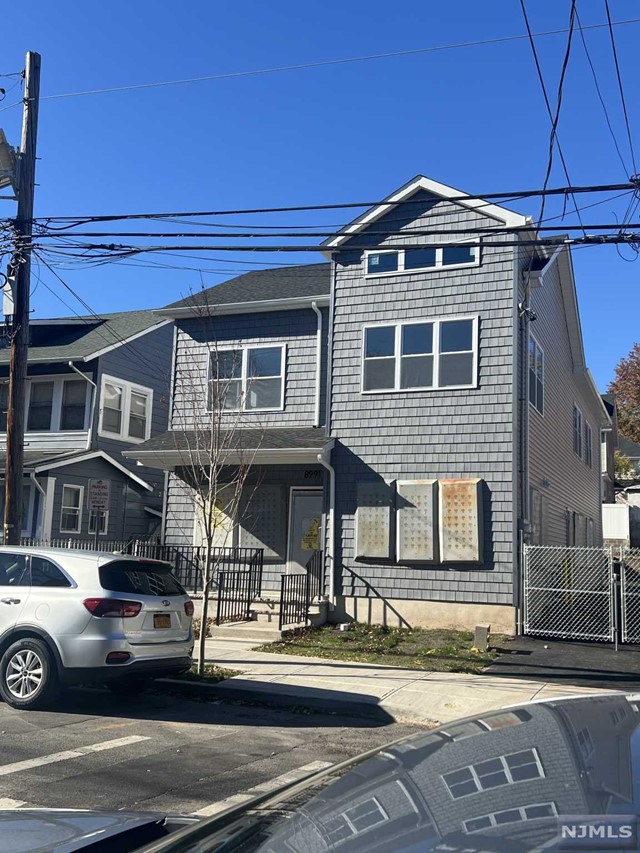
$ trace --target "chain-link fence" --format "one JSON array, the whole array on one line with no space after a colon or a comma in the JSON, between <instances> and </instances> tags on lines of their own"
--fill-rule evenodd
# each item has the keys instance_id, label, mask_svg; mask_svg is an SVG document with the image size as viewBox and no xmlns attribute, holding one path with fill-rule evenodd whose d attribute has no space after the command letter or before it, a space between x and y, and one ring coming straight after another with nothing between
<instances>
[{"instance_id":1,"label":"chain-link fence","mask_svg":"<svg viewBox=\"0 0 640 853\"><path fill-rule=\"evenodd\" d=\"M608 548L553 547L547 546L525 546L523 579L524 633L552 637L591 640L613 641L615 635L614 578L612 551ZM636 622L640 630L640 618ZM637 563L640 568L640 555Z\"/></svg>"},{"instance_id":2,"label":"chain-link fence","mask_svg":"<svg viewBox=\"0 0 640 853\"><path fill-rule=\"evenodd\" d=\"M640 549L625 549L622 554L620 577L621 585L621 638L623 643L640 643Z\"/></svg>"}]
</instances>

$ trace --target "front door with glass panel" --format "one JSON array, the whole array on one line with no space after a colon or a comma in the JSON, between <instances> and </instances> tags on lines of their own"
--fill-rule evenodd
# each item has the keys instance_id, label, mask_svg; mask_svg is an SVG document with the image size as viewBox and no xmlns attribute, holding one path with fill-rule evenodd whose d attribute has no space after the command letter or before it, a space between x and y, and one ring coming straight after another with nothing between
<instances>
[{"instance_id":1,"label":"front door with glass panel","mask_svg":"<svg viewBox=\"0 0 640 853\"><path fill-rule=\"evenodd\" d=\"M293 573L304 571L308 562L315 551L321 549L322 521L322 509L323 503L322 490L299 490L293 489L291 493L291 503L289 521L288 572Z\"/></svg>"}]
</instances>

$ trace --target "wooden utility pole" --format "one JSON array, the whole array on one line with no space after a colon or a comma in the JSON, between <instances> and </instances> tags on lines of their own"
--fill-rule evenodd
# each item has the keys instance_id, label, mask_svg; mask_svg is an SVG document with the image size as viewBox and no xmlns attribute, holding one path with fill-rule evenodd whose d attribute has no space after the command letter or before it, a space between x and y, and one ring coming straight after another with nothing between
<instances>
[{"instance_id":1,"label":"wooden utility pole","mask_svg":"<svg viewBox=\"0 0 640 853\"><path fill-rule=\"evenodd\" d=\"M29 338L29 310L31 243L34 196L41 57L38 53L28 52L26 56L25 75L25 89L21 143L18 160L18 207L15 225L16 245L12 266L15 281L13 295L14 309L11 334L6 442L4 544L19 545L21 537L26 384Z\"/></svg>"}]
</instances>

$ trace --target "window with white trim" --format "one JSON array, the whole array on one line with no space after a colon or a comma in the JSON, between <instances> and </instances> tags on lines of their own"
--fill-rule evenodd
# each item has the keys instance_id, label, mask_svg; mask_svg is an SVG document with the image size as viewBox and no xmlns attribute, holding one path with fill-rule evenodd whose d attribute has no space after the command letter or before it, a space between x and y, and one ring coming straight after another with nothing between
<instances>
[{"instance_id":1,"label":"window with white trim","mask_svg":"<svg viewBox=\"0 0 640 853\"><path fill-rule=\"evenodd\" d=\"M544 382L544 355L542 349L533 336L530 335L529 342L529 401L540 414L543 414Z\"/></svg>"},{"instance_id":2,"label":"window with white trim","mask_svg":"<svg viewBox=\"0 0 640 853\"><path fill-rule=\"evenodd\" d=\"M586 463L591 469L593 466L593 459L592 436L592 429L590 425L585 422L585 434L584 457Z\"/></svg>"},{"instance_id":3,"label":"window with white trim","mask_svg":"<svg viewBox=\"0 0 640 853\"><path fill-rule=\"evenodd\" d=\"M443 775L442 778L453 799L457 799L494 788L545 777L544 771L536 749L529 749L523 751L493 758L477 763Z\"/></svg>"},{"instance_id":4,"label":"window with white trim","mask_svg":"<svg viewBox=\"0 0 640 853\"><path fill-rule=\"evenodd\" d=\"M90 510L89 512L88 527L88 533L96 535L96 525L98 528L98 535L106 535L108 531L108 522L109 512Z\"/></svg>"},{"instance_id":5,"label":"window with white trim","mask_svg":"<svg viewBox=\"0 0 640 853\"><path fill-rule=\"evenodd\" d=\"M470 317L365 326L363 330L363 353L362 392L367 393L387 391L428 390L443 388L466 388L475 387L477 382L477 334L478 316Z\"/></svg>"},{"instance_id":6,"label":"window with white trim","mask_svg":"<svg viewBox=\"0 0 640 853\"><path fill-rule=\"evenodd\" d=\"M152 389L109 376L103 374L101 393L101 407L99 432L102 436L133 443L143 441L150 437L153 394Z\"/></svg>"},{"instance_id":7,"label":"window with white trim","mask_svg":"<svg viewBox=\"0 0 640 853\"><path fill-rule=\"evenodd\" d=\"M477 266L480 262L480 247L457 242L450 245L438 247L427 246L410 249L388 249L374 250L365 252L366 276L384 275Z\"/></svg>"},{"instance_id":8,"label":"window with white trim","mask_svg":"<svg viewBox=\"0 0 640 853\"><path fill-rule=\"evenodd\" d=\"M81 529L81 524L83 497L83 486L67 485L63 485L60 522L60 532L79 533Z\"/></svg>"},{"instance_id":9,"label":"window with white trim","mask_svg":"<svg viewBox=\"0 0 640 853\"><path fill-rule=\"evenodd\" d=\"M326 836L333 846L349 838L367 831L389 820L387 814L376 797L372 797L354 806L347 809L340 813L330 815L322 821Z\"/></svg>"},{"instance_id":10,"label":"window with white trim","mask_svg":"<svg viewBox=\"0 0 640 853\"><path fill-rule=\"evenodd\" d=\"M26 429L30 432L70 432L87 430L92 387L88 382L80 378L58 377L29 378L26 397ZM6 431L6 415L0 415L0 431ZM0 395L0 406L3 405L3 395L8 394L8 390Z\"/></svg>"},{"instance_id":11,"label":"window with white trim","mask_svg":"<svg viewBox=\"0 0 640 853\"><path fill-rule=\"evenodd\" d=\"M507 824L553 817L557 815L557 807L552 801L547 803L535 803L530 805L511 808L470 819L463 821L463 827L467 833L479 832L491 828Z\"/></svg>"},{"instance_id":12,"label":"window with white trim","mask_svg":"<svg viewBox=\"0 0 640 853\"><path fill-rule=\"evenodd\" d=\"M27 421L27 431L50 431L52 426L54 383L53 381L39 381L29 383L29 401Z\"/></svg>"},{"instance_id":13,"label":"window with white trim","mask_svg":"<svg viewBox=\"0 0 640 853\"><path fill-rule=\"evenodd\" d=\"M261 345L223 349L218 348L210 353L208 406L210 410L215 406L223 410L262 411L282 410L284 406L285 344Z\"/></svg>"},{"instance_id":14,"label":"window with white trim","mask_svg":"<svg viewBox=\"0 0 640 853\"><path fill-rule=\"evenodd\" d=\"M574 404L573 409L573 450L578 456L582 458L582 450L583 418L581 410Z\"/></svg>"}]
</instances>

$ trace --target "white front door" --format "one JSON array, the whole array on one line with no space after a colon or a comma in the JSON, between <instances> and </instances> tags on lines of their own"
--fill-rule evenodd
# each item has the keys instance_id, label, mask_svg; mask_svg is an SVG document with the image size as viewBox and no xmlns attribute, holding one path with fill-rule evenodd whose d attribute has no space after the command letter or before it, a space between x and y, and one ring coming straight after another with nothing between
<instances>
[{"instance_id":1,"label":"white front door","mask_svg":"<svg viewBox=\"0 0 640 853\"><path fill-rule=\"evenodd\" d=\"M309 560L315 551L321 548L322 536L322 509L323 503L322 490L308 489L292 489L289 522L288 564L287 569L289 573L294 573L304 571Z\"/></svg>"}]
</instances>

